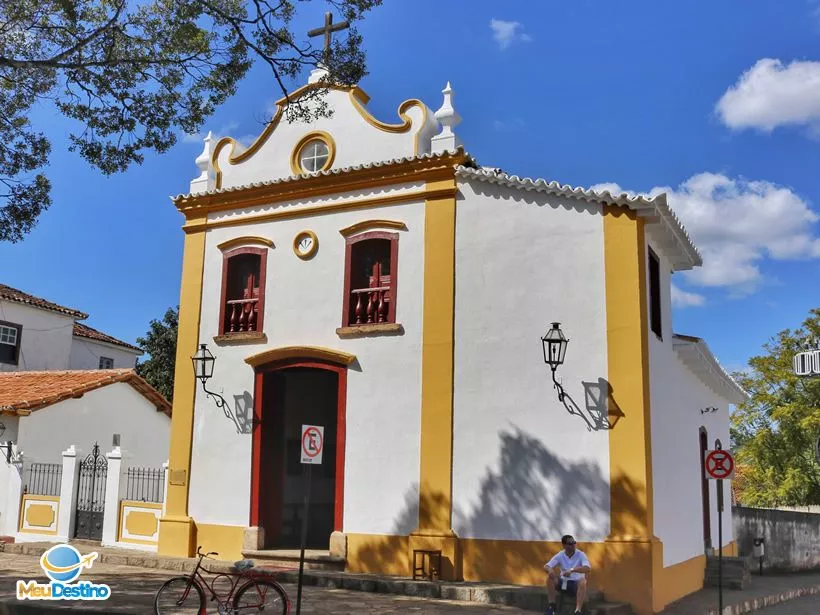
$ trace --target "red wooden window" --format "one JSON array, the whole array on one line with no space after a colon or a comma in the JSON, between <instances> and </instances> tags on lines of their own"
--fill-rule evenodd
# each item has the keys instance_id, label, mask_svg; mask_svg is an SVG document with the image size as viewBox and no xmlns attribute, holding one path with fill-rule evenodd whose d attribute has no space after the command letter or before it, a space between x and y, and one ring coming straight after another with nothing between
<instances>
[{"instance_id":1,"label":"red wooden window","mask_svg":"<svg viewBox=\"0 0 820 615\"><path fill-rule=\"evenodd\" d=\"M346 244L345 275L342 326L355 326L396 322L396 300L398 253L398 234L375 231L348 238Z\"/></svg>"},{"instance_id":2,"label":"red wooden window","mask_svg":"<svg viewBox=\"0 0 820 615\"><path fill-rule=\"evenodd\" d=\"M243 332L261 332L263 328L266 268L267 249L244 247L225 252L223 256L223 270L220 307L219 335L227 335Z\"/></svg>"}]
</instances>

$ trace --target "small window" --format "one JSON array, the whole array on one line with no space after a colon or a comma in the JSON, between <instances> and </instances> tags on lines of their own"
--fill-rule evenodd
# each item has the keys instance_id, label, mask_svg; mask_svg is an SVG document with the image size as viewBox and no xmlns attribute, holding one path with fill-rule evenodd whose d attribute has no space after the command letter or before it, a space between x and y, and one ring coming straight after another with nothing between
<instances>
[{"instance_id":1,"label":"small window","mask_svg":"<svg viewBox=\"0 0 820 615\"><path fill-rule=\"evenodd\" d=\"M223 267L223 278L221 298L219 334L224 335L253 332L261 332L263 328L265 275L267 250L255 248L238 248L224 254Z\"/></svg>"},{"instance_id":2,"label":"small window","mask_svg":"<svg viewBox=\"0 0 820 615\"><path fill-rule=\"evenodd\" d=\"M651 329L658 337L662 339L662 321L661 300L660 269L659 260L656 254L649 248L649 280L650 302L650 325Z\"/></svg>"},{"instance_id":3,"label":"small window","mask_svg":"<svg viewBox=\"0 0 820 615\"><path fill-rule=\"evenodd\" d=\"M329 149L326 143L319 139L313 139L304 145L300 151L299 156L300 165L303 170L308 173L320 171L324 169L329 157Z\"/></svg>"},{"instance_id":4,"label":"small window","mask_svg":"<svg viewBox=\"0 0 820 615\"><path fill-rule=\"evenodd\" d=\"M14 365L18 365L22 327L16 324L0 322L0 363L5 363Z\"/></svg>"},{"instance_id":5,"label":"small window","mask_svg":"<svg viewBox=\"0 0 820 615\"><path fill-rule=\"evenodd\" d=\"M101 356L99 360L99 369L113 369L114 365L114 362L112 358L105 357Z\"/></svg>"},{"instance_id":6,"label":"small window","mask_svg":"<svg viewBox=\"0 0 820 615\"><path fill-rule=\"evenodd\" d=\"M396 322L396 305L398 234L379 232L372 232L348 238L346 254L345 291L342 326L346 327Z\"/></svg>"}]
</instances>

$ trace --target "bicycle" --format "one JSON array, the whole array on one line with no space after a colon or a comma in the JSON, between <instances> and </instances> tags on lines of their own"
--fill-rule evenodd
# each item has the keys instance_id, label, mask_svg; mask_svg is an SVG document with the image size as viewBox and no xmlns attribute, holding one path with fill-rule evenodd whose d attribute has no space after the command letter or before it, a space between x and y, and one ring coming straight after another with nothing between
<instances>
[{"instance_id":1,"label":"bicycle","mask_svg":"<svg viewBox=\"0 0 820 615\"><path fill-rule=\"evenodd\" d=\"M197 615L206 615L206 591L211 602L216 601L218 614L223 615L241 615L247 613L264 611L268 613L286 615L290 612L290 604L287 594L280 584L265 573L252 571L254 564L251 560L243 560L235 563L232 572L223 573L210 571L202 565L204 559L219 555L215 552L202 553L199 545L196 552L199 558L196 566L190 575L175 577L165 582L157 592L154 602L154 615L184 614ZM217 590L217 581L230 588L226 593ZM209 584L200 571L214 576Z\"/></svg>"}]
</instances>

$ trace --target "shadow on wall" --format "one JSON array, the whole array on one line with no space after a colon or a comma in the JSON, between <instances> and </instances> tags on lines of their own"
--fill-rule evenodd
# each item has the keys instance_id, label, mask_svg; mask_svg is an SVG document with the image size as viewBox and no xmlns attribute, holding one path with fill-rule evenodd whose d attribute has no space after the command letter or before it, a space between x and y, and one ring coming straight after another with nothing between
<instances>
[{"instance_id":1,"label":"shadow on wall","mask_svg":"<svg viewBox=\"0 0 820 615\"><path fill-rule=\"evenodd\" d=\"M499 462L494 469L489 469L481 482L480 493L472 509L454 508L452 528L462 538L463 568L464 579L540 585L544 581L543 564L561 547L558 541L564 533L574 534L594 563L593 584L600 588L610 585L606 570L616 573L620 562L630 564L633 558L629 552L605 551L601 542L608 535L640 535L644 516L643 491L627 479L617 480L611 490L607 470L588 462L568 462L560 459L543 445L541 441L516 428L500 434ZM355 553L356 567L366 571L382 571L405 575L411 574L407 542L385 537L379 540L374 538ZM435 494L418 502L418 485L414 484L406 491L404 508L395 521L391 532L397 536L406 536L418 526L418 508L434 510L447 506L444 494ZM610 497L619 504L617 514L610 516ZM469 540L470 536L485 536L484 540ZM651 575L651 570L639 571L633 574Z\"/></svg>"},{"instance_id":2,"label":"shadow on wall","mask_svg":"<svg viewBox=\"0 0 820 615\"><path fill-rule=\"evenodd\" d=\"M571 395L563 391L563 399L558 398L570 415L580 417L586 425L587 431L598 431L614 429L617 423L624 415L620 408L613 398L611 385L605 378L598 378L597 382L581 381L584 388L584 407L582 408L577 404Z\"/></svg>"},{"instance_id":3,"label":"shadow on wall","mask_svg":"<svg viewBox=\"0 0 820 615\"><path fill-rule=\"evenodd\" d=\"M240 395L234 395L234 422L239 433L247 435L252 433L254 420L253 411L253 397L249 390Z\"/></svg>"}]
</instances>

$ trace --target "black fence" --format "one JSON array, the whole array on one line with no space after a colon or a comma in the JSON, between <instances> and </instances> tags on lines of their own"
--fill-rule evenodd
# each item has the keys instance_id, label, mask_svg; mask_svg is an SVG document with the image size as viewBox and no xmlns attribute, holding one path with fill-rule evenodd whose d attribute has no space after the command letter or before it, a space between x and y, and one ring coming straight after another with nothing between
<instances>
[{"instance_id":1,"label":"black fence","mask_svg":"<svg viewBox=\"0 0 820 615\"><path fill-rule=\"evenodd\" d=\"M28 477L24 487L24 492L37 495L56 496L60 495L62 472L62 464L44 463L32 462L28 470Z\"/></svg>"},{"instance_id":2,"label":"black fence","mask_svg":"<svg viewBox=\"0 0 820 615\"><path fill-rule=\"evenodd\" d=\"M126 482L125 499L135 501L162 503L164 499L165 469L161 468L127 468Z\"/></svg>"}]
</instances>

